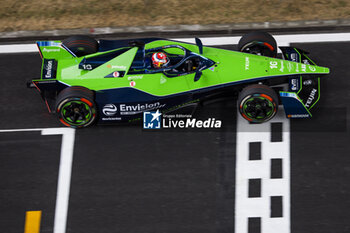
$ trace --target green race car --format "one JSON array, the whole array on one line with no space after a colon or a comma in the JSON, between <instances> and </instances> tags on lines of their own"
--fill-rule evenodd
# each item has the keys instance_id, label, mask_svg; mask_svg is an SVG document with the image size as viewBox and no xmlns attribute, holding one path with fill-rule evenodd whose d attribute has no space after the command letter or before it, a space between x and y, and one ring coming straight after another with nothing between
<instances>
[{"instance_id":1,"label":"green race car","mask_svg":"<svg viewBox=\"0 0 350 233\"><path fill-rule=\"evenodd\" d=\"M263 32L253 32L242 37L238 45L238 51L233 51L203 46L201 41L196 38L196 44L184 43L167 39L153 38L130 40L96 40L87 36L74 36L62 41L38 41L37 44L42 58L42 69L41 78L30 81L27 85L38 89L50 112L57 114L58 118L64 125L77 128L88 126L94 123L129 122L141 119L143 112L160 110L163 114L178 111L191 111L202 101L218 97L225 93L238 94L238 107L242 117L251 122L260 123L270 120L276 113L281 102L288 118L302 118L311 117L310 111L320 98L320 75L329 74L328 68L318 66L307 56L305 51L291 47L280 47L282 58L277 58L277 43L270 34ZM150 59L155 52L163 52L169 59L168 65L155 69ZM287 83L290 89L283 91L277 86Z\"/></svg>"}]
</instances>

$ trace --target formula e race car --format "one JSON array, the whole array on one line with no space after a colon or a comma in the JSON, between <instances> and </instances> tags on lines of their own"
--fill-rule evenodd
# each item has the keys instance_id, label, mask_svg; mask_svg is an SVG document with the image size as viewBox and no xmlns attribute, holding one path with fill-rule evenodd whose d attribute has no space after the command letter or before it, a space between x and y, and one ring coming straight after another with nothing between
<instances>
[{"instance_id":1,"label":"formula e race car","mask_svg":"<svg viewBox=\"0 0 350 233\"><path fill-rule=\"evenodd\" d=\"M202 101L218 97L223 93L238 93L238 106L240 114L248 121L256 123L266 122L275 116L281 101L288 118L304 118L311 117L310 111L320 99L320 76L329 73L329 68L317 66L303 50L291 47L281 47L282 59L277 58L277 45L275 40L270 34L263 32L252 32L242 37L238 45L238 51L233 51L203 46L201 39L195 38L195 44L157 38L129 40L96 40L87 36L73 36L61 41L38 41L37 43L42 60L42 69L41 78L32 80L26 85L37 88L51 113L55 113L62 124L77 128L89 126L94 123L131 122L141 119L143 112L158 110L163 113L175 112L185 109L193 109ZM155 52L163 52L169 59L169 64L159 68L152 67L151 58ZM282 84L288 84L290 89L284 91L275 87Z\"/></svg>"}]
</instances>

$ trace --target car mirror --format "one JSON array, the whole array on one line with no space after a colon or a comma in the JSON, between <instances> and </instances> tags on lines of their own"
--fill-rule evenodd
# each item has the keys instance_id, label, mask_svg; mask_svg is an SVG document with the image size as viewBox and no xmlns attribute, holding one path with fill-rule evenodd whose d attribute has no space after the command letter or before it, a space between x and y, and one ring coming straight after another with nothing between
<instances>
[{"instance_id":1,"label":"car mirror","mask_svg":"<svg viewBox=\"0 0 350 233\"><path fill-rule=\"evenodd\" d=\"M203 46L202 42L199 38L195 38L196 45L197 45L199 49L199 53L202 54L203 54Z\"/></svg>"},{"instance_id":2,"label":"car mirror","mask_svg":"<svg viewBox=\"0 0 350 233\"><path fill-rule=\"evenodd\" d=\"M203 73L199 70L197 70L195 74L194 81L195 82L199 80L202 74Z\"/></svg>"}]
</instances>

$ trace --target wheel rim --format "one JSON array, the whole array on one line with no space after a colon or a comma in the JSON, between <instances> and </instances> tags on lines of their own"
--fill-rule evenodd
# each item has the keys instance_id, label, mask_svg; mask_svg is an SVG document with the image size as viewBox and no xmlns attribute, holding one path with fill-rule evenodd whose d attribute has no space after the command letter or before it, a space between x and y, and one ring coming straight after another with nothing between
<instances>
[{"instance_id":1,"label":"wheel rim","mask_svg":"<svg viewBox=\"0 0 350 233\"><path fill-rule=\"evenodd\" d=\"M243 117L250 121L257 122L263 122L273 117L276 112L276 106L271 97L268 96L263 94L254 94L256 95L249 96L243 100L241 106L240 106Z\"/></svg>"},{"instance_id":2,"label":"wheel rim","mask_svg":"<svg viewBox=\"0 0 350 233\"><path fill-rule=\"evenodd\" d=\"M75 126L77 127L81 126L85 126L92 122L95 116L95 114L92 108L92 104L89 102L82 99L68 99L68 100L61 104L60 110L60 118L62 119L63 123L65 123L71 126Z\"/></svg>"}]
</instances>

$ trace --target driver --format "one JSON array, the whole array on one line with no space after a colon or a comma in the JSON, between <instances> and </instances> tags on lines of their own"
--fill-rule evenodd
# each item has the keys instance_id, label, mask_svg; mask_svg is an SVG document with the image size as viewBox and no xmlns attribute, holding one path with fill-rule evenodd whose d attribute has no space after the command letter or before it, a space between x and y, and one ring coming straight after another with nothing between
<instances>
[{"instance_id":1,"label":"driver","mask_svg":"<svg viewBox=\"0 0 350 233\"><path fill-rule=\"evenodd\" d=\"M166 55L164 52L155 52L157 53L153 53L152 57L151 60L152 58L152 63L153 67L159 69L165 67L169 64L170 60Z\"/></svg>"}]
</instances>

